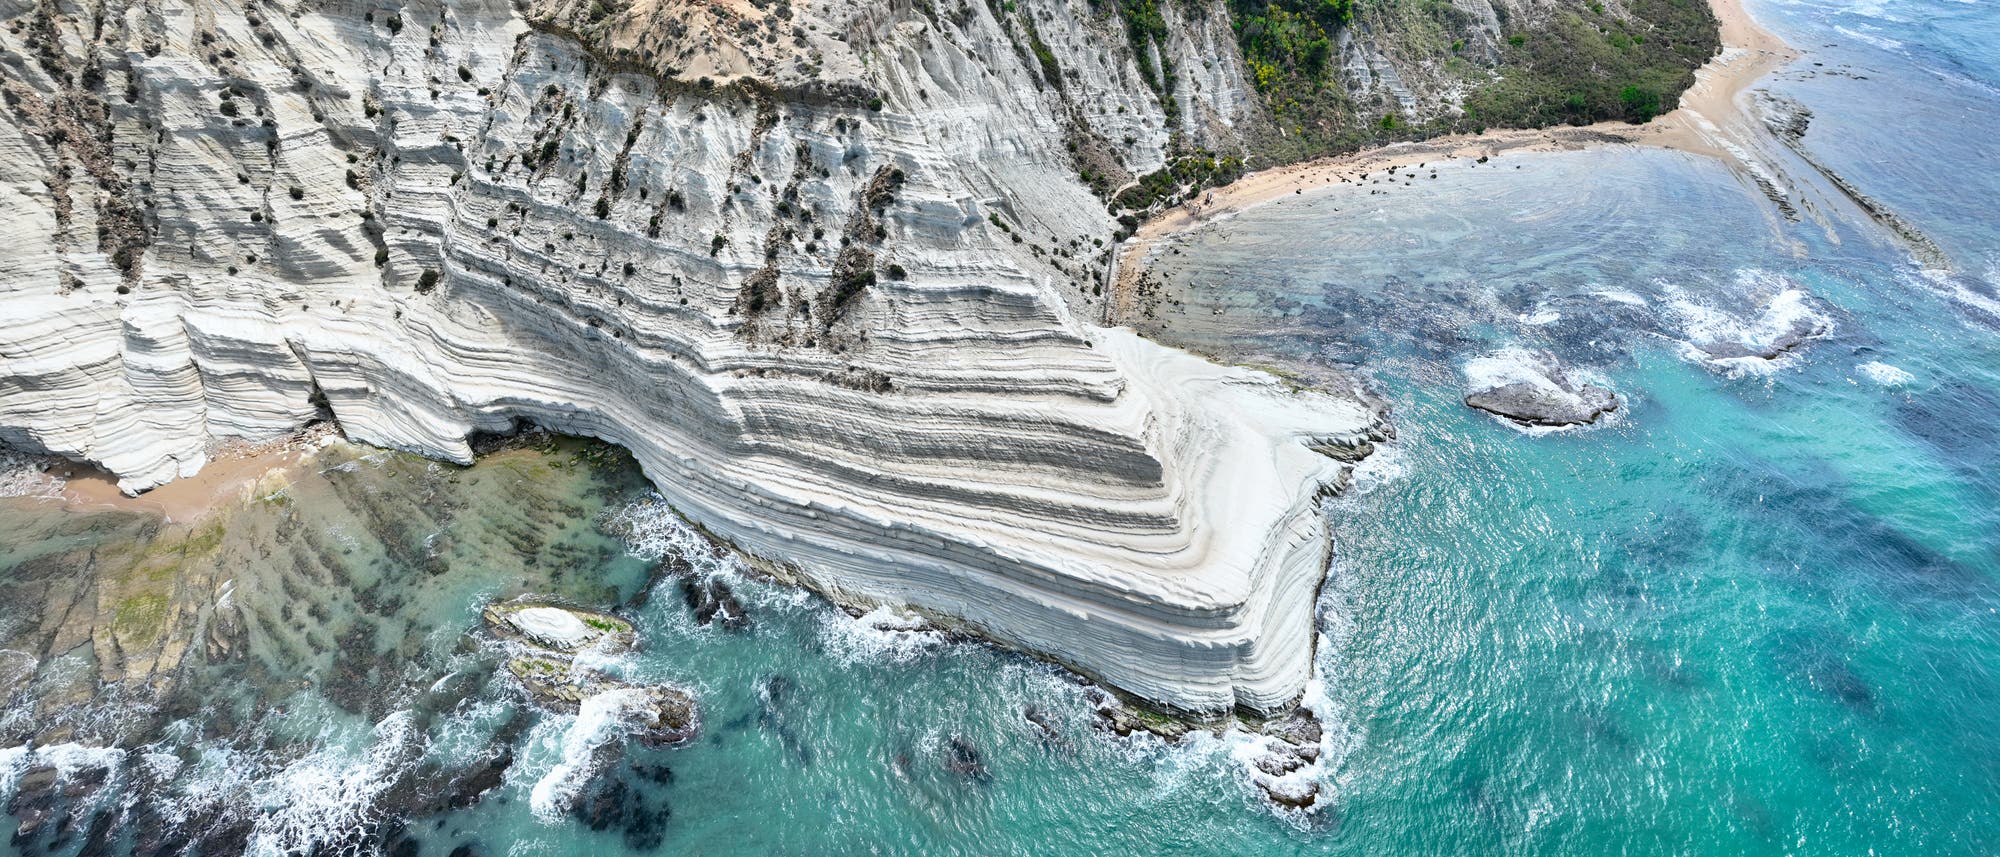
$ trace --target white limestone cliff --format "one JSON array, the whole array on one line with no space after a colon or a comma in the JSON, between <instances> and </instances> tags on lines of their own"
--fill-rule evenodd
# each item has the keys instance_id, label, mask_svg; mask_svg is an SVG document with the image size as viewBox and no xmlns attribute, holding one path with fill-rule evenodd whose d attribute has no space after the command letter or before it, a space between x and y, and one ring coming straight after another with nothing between
<instances>
[{"instance_id":1,"label":"white limestone cliff","mask_svg":"<svg viewBox=\"0 0 2000 857\"><path fill-rule=\"evenodd\" d=\"M613 27L580 42L572 25L592 9L521 9L493 0L399 6L344 2L0 0L0 90L0 444L98 464L135 492L199 471L213 442L276 437L325 415L358 441L468 462L468 435L536 424L627 446L677 511L782 573L848 602L907 604L1072 666L1160 706L1189 712L1276 711L1294 702L1310 670L1312 604L1328 551L1317 500L1348 464L1315 450L1353 450L1379 429L1371 408L1081 322L1116 227L1072 160L1115 150L1118 170L1139 175L1162 165L1171 128L1113 19L1081 0L1034 0L1003 25L989 6L651 4L607 9ZM1184 139L1222 146L1249 102L1232 64L1181 58ZM1220 14L1178 23L1177 51L1233 49ZM1026 20L1077 22L1041 32L1065 79L1057 86L1019 46ZM705 40L669 25L692 10L711 17Z\"/></svg>"}]
</instances>

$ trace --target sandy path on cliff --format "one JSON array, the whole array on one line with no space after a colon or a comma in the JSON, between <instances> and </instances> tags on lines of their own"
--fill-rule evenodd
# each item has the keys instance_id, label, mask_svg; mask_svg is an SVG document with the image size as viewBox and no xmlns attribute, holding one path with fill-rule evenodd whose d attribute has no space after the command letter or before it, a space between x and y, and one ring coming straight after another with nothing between
<instances>
[{"instance_id":1,"label":"sandy path on cliff","mask_svg":"<svg viewBox=\"0 0 2000 857\"><path fill-rule=\"evenodd\" d=\"M1159 240L1220 217L1378 170L1458 159L1475 159L1507 152L1573 151L1612 143L1654 146L1714 157L1738 169L1747 169L1738 154L1760 137L1757 121L1737 103L1737 98L1768 73L1798 57L1797 52L1757 23L1738 0L1709 0L1720 25L1721 52L1696 71L1696 81L1682 94L1678 108L1643 125L1614 122L1543 129L1491 131L1475 135L1452 135L1331 156L1252 173L1151 218L1119 248L1115 258L1112 293L1105 306L1102 322L1115 325L1130 316L1149 253Z\"/></svg>"}]
</instances>

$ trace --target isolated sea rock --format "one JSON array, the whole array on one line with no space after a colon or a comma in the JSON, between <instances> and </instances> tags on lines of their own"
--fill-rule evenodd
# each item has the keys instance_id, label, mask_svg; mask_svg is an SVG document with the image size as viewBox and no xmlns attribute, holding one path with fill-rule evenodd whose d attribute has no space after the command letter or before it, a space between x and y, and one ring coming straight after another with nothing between
<instances>
[{"instance_id":1,"label":"isolated sea rock","mask_svg":"<svg viewBox=\"0 0 2000 857\"><path fill-rule=\"evenodd\" d=\"M1725 370L1768 371L1769 366L1831 332L1834 324L1823 305L1808 291L1782 278L1759 272L1740 272L1731 293L1698 298L1681 292L1670 296L1665 305L1680 325L1684 357Z\"/></svg>"},{"instance_id":2,"label":"isolated sea rock","mask_svg":"<svg viewBox=\"0 0 2000 857\"><path fill-rule=\"evenodd\" d=\"M578 713L590 699L616 693L621 717L643 741L656 744L680 744L693 736L699 724L694 697L682 690L667 685L637 685L616 679L576 663L576 655L586 650L596 655L612 655L636 646L636 632L631 624L613 615L527 600L489 605L481 614L487 631L510 648L505 668L537 705L565 713Z\"/></svg>"},{"instance_id":3,"label":"isolated sea rock","mask_svg":"<svg viewBox=\"0 0 2000 857\"><path fill-rule=\"evenodd\" d=\"M700 625L720 624L725 630L738 631L747 629L751 624L745 607L726 582L713 576L701 575L690 575L682 578L680 585L684 603Z\"/></svg>"},{"instance_id":4,"label":"isolated sea rock","mask_svg":"<svg viewBox=\"0 0 2000 857\"><path fill-rule=\"evenodd\" d=\"M1601 386L1573 381L1564 371L1554 356L1545 352L1516 349L1505 349L1490 355L1469 361L1465 373L1472 389L1464 398L1465 405L1529 426L1560 427L1590 424L1617 409L1620 403L1615 393Z\"/></svg>"},{"instance_id":5,"label":"isolated sea rock","mask_svg":"<svg viewBox=\"0 0 2000 857\"><path fill-rule=\"evenodd\" d=\"M482 612L482 618L487 628L498 637L526 643L535 647L565 653L573 653L587 646L609 653L630 649L636 641L635 631L630 623L613 615L528 600L488 605Z\"/></svg>"}]
</instances>

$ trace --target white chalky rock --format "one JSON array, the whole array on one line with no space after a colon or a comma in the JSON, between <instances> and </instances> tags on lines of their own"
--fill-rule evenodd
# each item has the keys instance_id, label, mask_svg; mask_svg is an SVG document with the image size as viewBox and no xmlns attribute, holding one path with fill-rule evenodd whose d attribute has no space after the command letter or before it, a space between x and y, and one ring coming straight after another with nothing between
<instances>
[{"instance_id":1,"label":"white chalky rock","mask_svg":"<svg viewBox=\"0 0 2000 857\"><path fill-rule=\"evenodd\" d=\"M600 633L589 627L581 618L569 611L552 607L528 607L507 614L507 620L513 627L537 642L560 649L573 650L588 642Z\"/></svg>"},{"instance_id":2,"label":"white chalky rock","mask_svg":"<svg viewBox=\"0 0 2000 857\"><path fill-rule=\"evenodd\" d=\"M909 605L1062 662L1160 704L1198 712L1282 708L1295 700L1310 669L1313 599L1329 550L1316 497L1342 467L1306 445L1374 431L1375 414L1353 400L1300 391L1080 320L1116 225L1081 178L1068 146L1086 129L1140 175L1161 168L1171 126L1124 44L1124 28L1082 0L1031 0L1022 14L1091 23L1040 31L1065 73L1061 88L1046 85L984 3L933 19L872 4L787 7L817 27L766 39L740 27L669 81L608 61L498 0L383 8L371 4L149 0L53 25L0 30L8 55L29 58L0 75L12 105L0 114L0 444L97 463L135 492L199 471L217 439L276 437L327 414L354 440L465 463L470 434L534 424L623 444L678 512L787 575L849 603ZM1235 62L1203 63L1208 52L1236 50L1223 13L1184 20L1173 14L1183 134L1190 144L1224 148L1252 99ZM767 72L779 89L704 89L694 78ZM740 69L735 44L792 45L811 47ZM731 14L722 4L664 3L665 13ZM42 14L11 2L8 18Z\"/></svg>"}]
</instances>

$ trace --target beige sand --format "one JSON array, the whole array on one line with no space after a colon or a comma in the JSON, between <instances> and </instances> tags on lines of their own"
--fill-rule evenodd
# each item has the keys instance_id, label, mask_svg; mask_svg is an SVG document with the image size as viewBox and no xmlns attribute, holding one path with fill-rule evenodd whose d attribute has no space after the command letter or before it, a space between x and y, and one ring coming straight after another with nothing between
<instances>
[{"instance_id":1,"label":"beige sand","mask_svg":"<svg viewBox=\"0 0 2000 857\"><path fill-rule=\"evenodd\" d=\"M1720 23L1721 52L1696 72L1696 82L1682 95L1679 108L1644 125L1611 122L1579 127L1493 131L1477 135L1453 135L1333 156L1257 172L1158 215L1141 225L1135 235L1121 246L1115 260L1113 292L1106 304L1103 319L1109 325L1129 317L1149 252L1158 240L1213 219L1386 168L1495 156L1503 152L1569 151L1610 144L1658 146L1717 158L1737 168L1743 167L1733 148L1757 137L1756 121L1735 102L1738 96L1769 72L1797 57L1797 53L1750 17L1739 0L1709 0Z\"/></svg>"},{"instance_id":2,"label":"beige sand","mask_svg":"<svg viewBox=\"0 0 2000 857\"><path fill-rule=\"evenodd\" d=\"M232 504L274 492L291 481L292 474L329 441L338 439L337 433L327 424L317 424L304 431L268 442L228 444L211 453L210 460L196 475L175 480L137 496L121 494L113 477L88 465L63 463L50 472L66 481L58 500L74 509L120 509L161 515L171 523L191 523Z\"/></svg>"}]
</instances>

